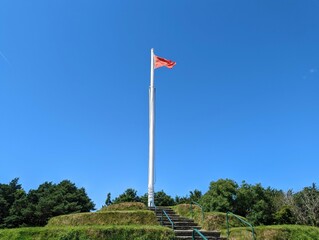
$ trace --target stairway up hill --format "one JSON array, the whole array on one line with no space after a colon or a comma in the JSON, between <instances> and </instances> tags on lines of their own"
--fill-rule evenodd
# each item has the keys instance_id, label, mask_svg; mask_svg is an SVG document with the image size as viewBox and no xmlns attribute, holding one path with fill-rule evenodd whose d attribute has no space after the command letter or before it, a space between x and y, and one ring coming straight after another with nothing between
<instances>
[{"instance_id":1,"label":"stairway up hill","mask_svg":"<svg viewBox=\"0 0 319 240\"><path fill-rule=\"evenodd\" d=\"M163 211L164 210L174 224L174 230L173 228L176 238L176 240L191 240L192 238L193 229L197 229L198 230L205 236L207 240L224 240L225 238L220 237L220 232L218 231L209 231L201 230L201 227L192 220L184 217L182 217L175 213L171 208L167 207L151 207L149 209L155 212L157 219L162 225L167 227L172 228L172 224L171 223L164 214ZM197 233L195 239L203 239Z\"/></svg>"}]
</instances>

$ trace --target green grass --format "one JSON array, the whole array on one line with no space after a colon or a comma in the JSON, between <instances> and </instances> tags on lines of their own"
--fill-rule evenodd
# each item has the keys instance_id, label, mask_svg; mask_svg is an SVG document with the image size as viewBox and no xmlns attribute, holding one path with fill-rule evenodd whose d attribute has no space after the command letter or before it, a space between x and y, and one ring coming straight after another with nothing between
<instances>
[{"instance_id":1,"label":"green grass","mask_svg":"<svg viewBox=\"0 0 319 240\"><path fill-rule=\"evenodd\" d=\"M272 226L261 226L255 227L256 239L259 240L319 240L319 228L315 227L296 225L274 225ZM250 229L246 228L232 228L230 231L230 240L241 240L252 239L252 235ZM222 233L225 237L227 235L227 231L223 229Z\"/></svg>"},{"instance_id":2,"label":"green grass","mask_svg":"<svg viewBox=\"0 0 319 240\"><path fill-rule=\"evenodd\" d=\"M46 227L30 228L0 229L0 239L11 240L111 240L122 240L126 239L143 240L170 240L174 239L174 232L169 228L159 226L154 212L146 210L146 206L134 203L126 203L110 206L94 213L84 213L64 215L52 218ZM277 225L275 226L261 226L255 227L256 239L261 240L319 240L319 228L306 226L292 225ZM226 213L210 212L204 214L204 220L203 222L200 207L194 206L191 213L189 204L182 204L172 207L177 213L185 217L192 218L207 230L222 230L222 235L226 237ZM242 225L236 218L230 217L230 222L231 230L230 239L235 240L239 240L252 239L251 229L244 227L237 227Z\"/></svg>"},{"instance_id":3,"label":"green grass","mask_svg":"<svg viewBox=\"0 0 319 240\"><path fill-rule=\"evenodd\" d=\"M131 225L127 226L91 226L69 227L48 227L28 228L6 229L0 230L0 239L11 240L125 240L129 239L144 240L170 240L174 239L174 234L171 229L158 226L138 226Z\"/></svg>"},{"instance_id":4,"label":"green grass","mask_svg":"<svg viewBox=\"0 0 319 240\"><path fill-rule=\"evenodd\" d=\"M129 239L144 240L169 240L174 239L174 232L169 228L159 226L154 212L148 210L144 204L138 203L125 203L113 205L104 208L97 212L93 213L81 213L57 216L50 219L46 227L28 228L4 229L0 230L0 239L13 240L103 240L125 240Z\"/></svg>"},{"instance_id":5,"label":"green grass","mask_svg":"<svg viewBox=\"0 0 319 240\"><path fill-rule=\"evenodd\" d=\"M226 213L216 212L205 212L204 215L204 220L202 220L202 214L201 210L198 206L194 205L192 205L192 210L191 212L190 204L181 204L172 207L176 213L184 217L191 218L193 218L195 222L202 226L203 229L208 230L218 230L225 229L227 228L226 223ZM235 218L230 216L229 221L230 227L241 227L243 226L241 222ZM246 220L245 218L241 217L242 219Z\"/></svg>"},{"instance_id":6,"label":"green grass","mask_svg":"<svg viewBox=\"0 0 319 240\"><path fill-rule=\"evenodd\" d=\"M138 211L111 211L105 212L87 213L83 213L64 215L59 216L51 218L46 226L75 226L98 225L131 225L129 224L138 225L159 225L155 216L154 212L146 210L140 210Z\"/></svg>"},{"instance_id":7,"label":"green grass","mask_svg":"<svg viewBox=\"0 0 319 240\"><path fill-rule=\"evenodd\" d=\"M106 207L104 207L97 212L114 211L119 211L136 210L147 210L147 208L145 204L138 202L123 202L125 203L113 204Z\"/></svg>"}]
</instances>

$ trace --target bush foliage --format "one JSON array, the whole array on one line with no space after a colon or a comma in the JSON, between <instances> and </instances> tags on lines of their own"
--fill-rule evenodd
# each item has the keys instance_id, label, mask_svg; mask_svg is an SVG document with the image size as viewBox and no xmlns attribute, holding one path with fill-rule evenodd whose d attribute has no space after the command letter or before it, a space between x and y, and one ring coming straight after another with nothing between
<instances>
[{"instance_id":1,"label":"bush foliage","mask_svg":"<svg viewBox=\"0 0 319 240\"><path fill-rule=\"evenodd\" d=\"M18 182L18 177L7 184L0 184L0 228L8 227L7 228L26 226L44 226L51 217L63 214L73 213L88 212L94 209L94 204L87 195L84 188L77 188L74 183L72 183L68 180L63 180L58 184L54 184L51 182L46 182L42 184L35 190L30 190L27 194Z\"/></svg>"}]
</instances>

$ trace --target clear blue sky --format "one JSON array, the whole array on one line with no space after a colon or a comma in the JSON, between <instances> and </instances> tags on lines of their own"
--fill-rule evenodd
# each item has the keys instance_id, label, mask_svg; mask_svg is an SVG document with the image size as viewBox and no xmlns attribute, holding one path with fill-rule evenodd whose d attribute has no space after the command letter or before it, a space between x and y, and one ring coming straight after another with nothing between
<instances>
[{"instance_id":1,"label":"clear blue sky","mask_svg":"<svg viewBox=\"0 0 319 240\"><path fill-rule=\"evenodd\" d=\"M150 48L154 48L157 55L176 61L174 69L159 68L155 73L155 83L157 92L156 113L156 191L163 190L171 196L184 196L194 189L206 192L210 182L223 178L229 178L241 183L242 179L252 184L260 183L265 187L297 191L318 181L319 155L319 0L251 0L159 1L141 0L137 1L31 0L2 0L0 7L0 183L7 183L18 176L25 190L34 189L46 181L59 182L67 178L85 190L99 209L110 191L113 199L128 188L135 188L140 196L147 192L148 166L148 93L150 70Z\"/></svg>"}]
</instances>

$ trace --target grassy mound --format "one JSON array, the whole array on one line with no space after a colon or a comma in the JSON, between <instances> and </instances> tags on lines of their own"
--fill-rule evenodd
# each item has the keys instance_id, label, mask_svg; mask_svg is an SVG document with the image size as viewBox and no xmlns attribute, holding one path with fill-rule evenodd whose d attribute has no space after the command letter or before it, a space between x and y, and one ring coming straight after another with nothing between
<instances>
[{"instance_id":1,"label":"grassy mound","mask_svg":"<svg viewBox=\"0 0 319 240\"><path fill-rule=\"evenodd\" d=\"M124 203L110 206L94 213L81 213L57 216L50 219L46 227L30 228L4 229L0 230L0 239L19 240L103 240L125 240L129 239L144 240L172 240L175 236L173 230L165 227L159 226L154 212L148 210L144 204L138 203Z\"/></svg>"},{"instance_id":2,"label":"grassy mound","mask_svg":"<svg viewBox=\"0 0 319 240\"><path fill-rule=\"evenodd\" d=\"M256 239L259 240L265 239L270 240L319 240L319 228L315 227L295 225L275 225L273 226L261 226L255 227ZM238 240L251 239L252 235L251 231L246 228L232 228L230 231L230 239L234 240ZM223 230L222 234L226 236L227 232L226 230Z\"/></svg>"},{"instance_id":3,"label":"grassy mound","mask_svg":"<svg viewBox=\"0 0 319 240\"><path fill-rule=\"evenodd\" d=\"M138 202L124 202L126 203L113 204L106 207L104 207L100 210L97 212L114 211L119 211L136 210L147 210L147 206L146 208L145 204Z\"/></svg>"},{"instance_id":4,"label":"grassy mound","mask_svg":"<svg viewBox=\"0 0 319 240\"><path fill-rule=\"evenodd\" d=\"M204 214L204 218L202 218L202 213L200 207L196 206L197 205L192 205L192 209L190 204L182 204L171 207L177 212L176 213L184 217L190 218L194 219L194 221L201 225L203 229L208 230L218 230L225 229L227 228L226 223L226 213L216 212L205 212ZM243 226L241 222L235 218L231 217L230 216L229 221L230 227L241 227ZM241 217L242 219L246 220L245 218Z\"/></svg>"},{"instance_id":5,"label":"grassy mound","mask_svg":"<svg viewBox=\"0 0 319 240\"><path fill-rule=\"evenodd\" d=\"M158 226L135 226L132 225L128 226L92 226L70 227L48 227L28 228L6 229L0 230L0 239L21 240L125 240L129 239L142 240L170 240L174 239L174 234L171 229Z\"/></svg>"},{"instance_id":6,"label":"grassy mound","mask_svg":"<svg viewBox=\"0 0 319 240\"><path fill-rule=\"evenodd\" d=\"M159 225L155 216L154 212L146 210L140 210L138 211L110 211L106 212L86 213L79 213L75 214L63 215L51 218L46 226L76 226L99 225L155 225Z\"/></svg>"}]
</instances>

